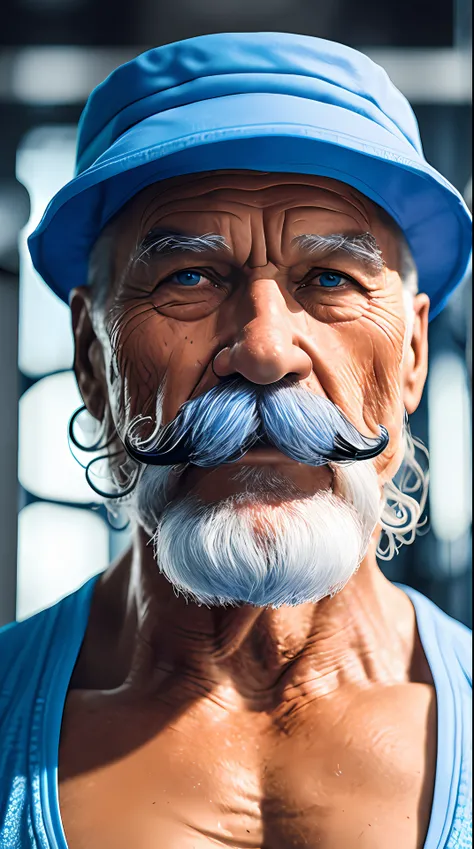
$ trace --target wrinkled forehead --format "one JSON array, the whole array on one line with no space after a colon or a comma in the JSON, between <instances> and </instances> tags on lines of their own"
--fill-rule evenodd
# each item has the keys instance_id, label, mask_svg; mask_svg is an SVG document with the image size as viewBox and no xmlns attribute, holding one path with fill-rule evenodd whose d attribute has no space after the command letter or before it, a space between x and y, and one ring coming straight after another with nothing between
<instances>
[{"instance_id":1,"label":"wrinkled forehead","mask_svg":"<svg viewBox=\"0 0 474 849\"><path fill-rule=\"evenodd\" d=\"M144 189L131 200L120 214L120 238L142 239L154 227L171 227L199 234L200 229L208 230L211 223L214 232L219 232L219 222L230 216L234 223L244 222L249 216L255 217L257 210L263 212L262 221L269 223L278 218L299 223L304 233L312 223L314 230L336 230L355 233L369 232L374 235L384 254L390 253L394 235L389 216L373 202L348 184L333 179L309 175L268 173L238 170L208 172L177 177L155 183Z\"/></svg>"}]
</instances>

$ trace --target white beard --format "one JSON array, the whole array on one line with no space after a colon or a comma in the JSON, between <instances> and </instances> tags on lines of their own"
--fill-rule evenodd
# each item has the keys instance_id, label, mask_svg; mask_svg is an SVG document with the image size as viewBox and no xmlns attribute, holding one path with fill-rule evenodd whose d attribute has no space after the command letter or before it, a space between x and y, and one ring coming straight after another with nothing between
<instances>
[{"instance_id":1,"label":"white beard","mask_svg":"<svg viewBox=\"0 0 474 849\"><path fill-rule=\"evenodd\" d=\"M356 571L364 557L381 513L381 495L372 461L360 461L348 466L331 465L337 490L323 490L312 496L301 494L287 478L261 468L245 467L236 472L236 477L245 483L245 491L210 505L193 496L168 501L165 494L173 467L145 467L137 486L131 508L135 518L153 538L155 555L160 571L185 597L209 606L247 603L260 607L277 607L318 601L341 590Z\"/></svg>"}]
</instances>

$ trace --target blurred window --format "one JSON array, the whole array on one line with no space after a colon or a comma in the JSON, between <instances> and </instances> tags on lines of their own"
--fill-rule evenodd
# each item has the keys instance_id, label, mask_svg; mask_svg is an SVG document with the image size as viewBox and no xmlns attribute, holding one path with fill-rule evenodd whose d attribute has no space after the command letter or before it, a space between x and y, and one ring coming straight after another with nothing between
<instances>
[{"instance_id":1,"label":"blurred window","mask_svg":"<svg viewBox=\"0 0 474 849\"><path fill-rule=\"evenodd\" d=\"M25 506L19 515L18 574L17 618L22 619L50 605L80 586L88 577L107 565L108 557L108 529L102 518L89 511L67 506L42 502L37 502Z\"/></svg>"},{"instance_id":2,"label":"blurred window","mask_svg":"<svg viewBox=\"0 0 474 849\"><path fill-rule=\"evenodd\" d=\"M428 381L429 425L429 438L431 465L430 488L430 512L433 531L438 539L447 542L453 542L470 530L472 514L471 472L471 420L469 391L465 358L455 351L445 351L436 355L431 363Z\"/></svg>"},{"instance_id":3,"label":"blurred window","mask_svg":"<svg viewBox=\"0 0 474 849\"><path fill-rule=\"evenodd\" d=\"M73 342L69 309L46 285L33 268L26 244L27 236L37 224L51 196L73 176L76 128L68 126L46 126L33 129L22 141L17 154L17 177L29 190L31 201L31 217L20 238L20 292L19 367L24 381L19 413L19 478L22 489L22 508L19 515L18 540L17 617L22 618L52 604L108 566L110 547L109 529L100 510L90 510L93 495L85 480L84 472L70 453L67 436L68 420L81 401L73 372Z\"/></svg>"},{"instance_id":4,"label":"blurred window","mask_svg":"<svg viewBox=\"0 0 474 849\"><path fill-rule=\"evenodd\" d=\"M71 368L73 357L73 345L69 309L49 288L34 270L27 247L27 237L37 226L50 199L73 176L76 132L76 127L51 126L36 128L29 132L18 149L17 158L17 178L29 191L31 203L31 218L22 233L19 246L21 267L19 343L19 368L27 377L39 377L58 370Z\"/></svg>"},{"instance_id":5,"label":"blurred window","mask_svg":"<svg viewBox=\"0 0 474 849\"><path fill-rule=\"evenodd\" d=\"M87 504L91 502L92 494L85 478L84 471L74 457L70 450L67 435L70 416L82 403L73 371L65 371L42 378L24 393L20 401L19 418L19 479L22 486L31 494L42 499Z\"/></svg>"}]
</instances>

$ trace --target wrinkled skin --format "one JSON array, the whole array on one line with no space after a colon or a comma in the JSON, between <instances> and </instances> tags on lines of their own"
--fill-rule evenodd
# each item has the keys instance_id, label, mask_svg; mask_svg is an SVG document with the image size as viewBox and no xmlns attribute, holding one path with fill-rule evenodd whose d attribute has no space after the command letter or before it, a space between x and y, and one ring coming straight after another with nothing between
<instances>
[{"instance_id":1,"label":"wrinkled skin","mask_svg":"<svg viewBox=\"0 0 474 849\"><path fill-rule=\"evenodd\" d=\"M436 703L430 674L418 637L413 607L405 594L382 577L375 558L378 529L360 568L340 594L317 603L273 610L241 605L235 609L202 608L178 598L158 571L144 532L136 527L132 548L98 581L86 636L69 690L61 736L59 774L61 812L70 849L129 848L205 849L218 846L276 849L320 846L326 849L422 849L432 802L436 748ZM402 459L401 432L404 408L411 414L419 403L427 371L428 297L416 296L413 332L404 356L405 314L396 234L375 205L352 188L332 180L307 176L222 172L174 179L146 188L113 221L113 279L102 321L94 312L88 287L75 290L71 302L76 344L75 368L83 398L90 412L123 435L125 426L136 413L153 414L156 392L162 386L164 423L171 420L185 401L211 388L220 378L237 373L258 384L270 384L290 373L307 388L330 398L365 435L376 436L381 423L389 430L389 447L374 461L381 486L394 475ZM351 278L340 290L320 289L309 282L312 264L290 244L296 234L372 233L382 252L385 268L374 275L350 258L325 259L323 267ZM130 258L142 238L155 227L191 234L223 234L232 251L197 258L187 255L131 263ZM329 468L309 468L267 448L247 461L255 465L270 463L308 493L333 486ZM227 466L214 470L194 470L183 480L182 493L191 489L205 500L223 498L236 490ZM192 292L165 281L180 269L202 267L213 276Z\"/></svg>"}]
</instances>

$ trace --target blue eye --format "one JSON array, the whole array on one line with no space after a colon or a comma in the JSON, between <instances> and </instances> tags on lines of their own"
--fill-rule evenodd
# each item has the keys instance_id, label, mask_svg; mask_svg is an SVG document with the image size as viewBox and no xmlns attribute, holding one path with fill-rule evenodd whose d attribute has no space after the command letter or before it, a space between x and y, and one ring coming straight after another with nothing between
<instances>
[{"instance_id":1,"label":"blue eye","mask_svg":"<svg viewBox=\"0 0 474 849\"><path fill-rule=\"evenodd\" d=\"M203 275L196 271L192 271L184 270L186 271L177 272L174 276L177 281L181 284L187 286L194 286L198 284L203 276Z\"/></svg>"},{"instance_id":2,"label":"blue eye","mask_svg":"<svg viewBox=\"0 0 474 849\"><path fill-rule=\"evenodd\" d=\"M345 278L341 275L335 273L325 272L318 276L319 281L321 286L328 288L334 288L338 286Z\"/></svg>"}]
</instances>

